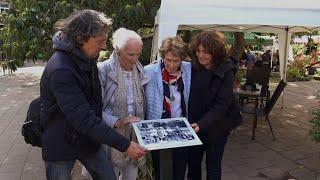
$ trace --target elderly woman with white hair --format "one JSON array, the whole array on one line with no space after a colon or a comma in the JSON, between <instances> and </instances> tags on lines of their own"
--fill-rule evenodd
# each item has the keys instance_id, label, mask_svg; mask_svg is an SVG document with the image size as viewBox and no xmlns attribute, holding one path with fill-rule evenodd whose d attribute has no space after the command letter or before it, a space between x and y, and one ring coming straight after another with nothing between
<instances>
[{"instance_id":1,"label":"elderly woman with white hair","mask_svg":"<svg viewBox=\"0 0 320 180\"><path fill-rule=\"evenodd\" d=\"M102 89L102 98L103 106L102 110L103 114L103 118L108 125L116 129L120 133L131 140L136 141L136 137L133 130L131 123L144 119L145 109L145 99L144 86L149 80L145 75L143 67L139 60L142 49L143 43L140 36L135 32L124 28L120 28L113 33L112 42L114 50L109 59L103 62L98 64L99 76ZM128 155L112 148L111 150L109 146L105 146L105 148L107 155L111 155L111 160L114 166L115 173L119 180L136 180L138 173L138 167L143 167L145 163L145 159L134 160L130 159Z\"/></svg>"}]
</instances>

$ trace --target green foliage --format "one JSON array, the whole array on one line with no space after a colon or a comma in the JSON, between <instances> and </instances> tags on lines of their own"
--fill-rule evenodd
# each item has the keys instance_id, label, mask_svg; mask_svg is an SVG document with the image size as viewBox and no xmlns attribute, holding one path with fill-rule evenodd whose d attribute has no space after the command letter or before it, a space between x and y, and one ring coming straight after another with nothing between
<instances>
[{"instance_id":1,"label":"green foliage","mask_svg":"<svg viewBox=\"0 0 320 180\"><path fill-rule=\"evenodd\" d=\"M294 56L295 55L296 55L301 52L304 53L306 50L305 45L301 44L293 44L292 47Z\"/></svg>"},{"instance_id":2,"label":"green foliage","mask_svg":"<svg viewBox=\"0 0 320 180\"><path fill-rule=\"evenodd\" d=\"M51 39L53 32L53 26L54 22L63 17L65 17L73 11L72 5L64 1L36 1L28 0L30 1L12 0L12 6L8 14L1 14L1 17L5 25L5 26L1 31L0 39L4 40L1 48L8 60L13 60L18 62L22 65L25 59L30 59L35 62L39 56L47 60L51 53Z\"/></svg>"},{"instance_id":3,"label":"green foliage","mask_svg":"<svg viewBox=\"0 0 320 180\"><path fill-rule=\"evenodd\" d=\"M320 91L319 89L316 95L317 98L320 99Z\"/></svg>"},{"instance_id":4,"label":"green foliage","mask_svg":"<svg viewBox=\"0 0 320 180\"><path fill-rule=\"evenodd\" d=\"M272 72L271 71L270 78L269 82L272 83L279 83L281 79L280 74L279 72Z\"/></svg>"},{"instance_id":5,"label":"green foliage","mask_svg":"<svg viewBox=\"0 0 320 180\"><path fill-rule=\"evenodd\" d=\"M151 153L149 153L145 156L146 158L146 169L142 170L147 172L145 172L145 174L144 176L142 172L143 171L139 170L138 179L141 180L153 180L154 178L153 167L152 162L152 158Z\"/></svg>"},{"instance_id":6,"label":"green foliage","mask_svg":"<svg viewBox=\"0 0 320 180\"><path fill-rule=\"evenodd\" d=\"M313 140L318 143L320 142L320 110L319 108L313 112L314 117L313 118L311 121L312 129L311 128L310 132L312 139Z\"/></svg>"},{"instance_id":7,"label":"green foliage","mask_svg":"<svg viewBox=\"0 0 320 180\"><path fill-rule=\"evenodd\" d=\"M143 41L144 45L140 58L140 62L144 65L146 65L150 63L151 48L152 46L152 38L144 38Z\"/></svg>"},{"instance_id":8,"label":"green foliage","mask_svg":"<svg viewBox=\"0 0 320 180\"><path fill-rule=\"evenodd\" d=\"M320 142L320 108L318 107L319 108L314 111L313 112L313 119L311 121L311 128L310 133L312 140L313 140L318 143ZM319 100L320 98L320 91L319 89L316 95Z\"/></svg>"},{"instance_id":9,"label":"green foliage","mask_svg":"<svg viewBox=\"0 0 320 180\"><path fill-rule=\"evenodd\" d=\"M235 80L237 83L241 83L246 76L246 71L241 69L239 69L236 75Z\"/></svg>"},{"instance_id":10,"label":"green foliage","mask_svg":"<svg viewBox=\"0 0 320 180\"><path fill-rule=\"evenodd\" d=\"M292 65L294 66L289 66L287 72L287 81L304 81L309 80L309 78L306 74L306 68L298 66L296 66Z\"/></svg>"},{"instance_id":11,"label":"green foliage","mask_svg":"<svg viewBox=\"0 0 320 180\"><path fill-rule=\"evenodd\" d=\"M32 0L11 0L11 8L8 14L0 14L0 19L5 25L5 27L1 29L0 39L3 39L3 46L0 47L0 51L3 51L8 60L19 61L22 65L25 59L29 59L35 62L39 57L46 61L52 53L51 43L51 39L54 32L53 26L59 19L67 17L71 13L80 9L92 9L104 12L113 19L113 25L114 29L121 27L125 27L139 32L142 37L144 37L153 32L154 17L155 17L157 10L160 6L160 0L77 0L48 0L44 1ZM143 58L149 59L151 46L145 46L144 55ZM107 46L111 48L113 46Z\"/></svg>"}]
</instances>

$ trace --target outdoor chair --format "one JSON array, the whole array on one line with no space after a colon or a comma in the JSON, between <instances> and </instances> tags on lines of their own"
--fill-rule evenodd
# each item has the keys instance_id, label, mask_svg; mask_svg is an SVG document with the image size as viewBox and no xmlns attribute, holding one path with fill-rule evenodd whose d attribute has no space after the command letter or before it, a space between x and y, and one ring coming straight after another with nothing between
<instances>
[{"instance_id":1,"label":"outdoor chair","mask_svg":"<svg viewBox=\"0 0 320 180\"><path fill-rule=\"evenodd\" d=\"M256 66L251 69L247 71L246 80L246 84L250 84L255 86L255 84L260 84L261 86L261 90L260 97L261 107L264 107L267 101L269 100L270 96L269 85L269 81L270 77L271 69L266 67L258 67ZM247 102L248 102L253 99L247 98ZM243 104L243 100L242 99L241 104Z\"/></svg>"},{"instance_id":2,"label":"outdoor chair","mask_svg":"<svg viewBox=\"0 0 320 180\"><path fill-rule=\"evenodd\" d=\"M269 119L269 115L277 101L284 89L286 85L286 84L282 79L279 84L277 86L270 100L266 102L266 105L262 107L257 105L253 107L247 106L242 106L242 112L245 113L252 114L254 115L252 131L252 140L256 139L255 138L255 130L257 126L257 117L260 116L264 116L268 124L273 137L274 142L275 140L275 138L271 123Z\"/></svg>"}]
</instances>

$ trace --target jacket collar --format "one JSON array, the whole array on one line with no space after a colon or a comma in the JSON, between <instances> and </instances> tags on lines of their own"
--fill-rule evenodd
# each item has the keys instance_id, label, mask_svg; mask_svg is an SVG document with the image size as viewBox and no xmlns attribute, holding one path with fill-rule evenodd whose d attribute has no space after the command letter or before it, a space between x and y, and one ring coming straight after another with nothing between
<instances>
[{"instance_id":1,"label":"jacket collar","mask_svg":"<svg viewBox=\"0 0 320 180\"><path fill-rule=\"evenodd\" d=\"M81 71L90 71L93 64L94 65L96 62L97 58L88 58L78 47L74 47L71 42L69 38L61 31L57 31L52 38L52 45L54 50L63 51L69 54L74 62L75 62Z\"/></svg>"},{"instance_id":2,"label":"jacket collar","mask_svg":"<svg viewBox=\"0 0 320 180\"><path fill-rule=\"evenodd\" d=\"M85 71L91 71L92 66L96 64L97 58L93 58L91 59L86 57L83 53L83 52L78 49L79 48L74 48L71 53L72 53L72 55L76 58L73 58L73 61L77 64L80 69L80 70ZM83 55L81 55L82 53ZM78 56L79 55L81 56Z\"/></svg>"},{"instance_id":3,"label":"jacket collar","mask_svg":"<svg viewBox=\"0 0 320 180\"><path fill-rule=\"evenodd\" d=\"M227 72L233 69L234 67L232 65L230 61L226 61L220 64L216 67L214 67L211 71L213 75L215 75L221 79L223 79L226 73ZM200 67L204 69L202 66Z\"/></svg>"}]
</instances>

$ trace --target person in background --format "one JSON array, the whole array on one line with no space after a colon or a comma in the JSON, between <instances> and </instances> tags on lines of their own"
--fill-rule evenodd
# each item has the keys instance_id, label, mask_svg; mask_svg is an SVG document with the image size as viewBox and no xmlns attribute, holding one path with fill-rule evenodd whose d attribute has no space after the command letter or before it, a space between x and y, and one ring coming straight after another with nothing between
<instances>
[{"instance_id":1,"label":"person in background","mask_svg":"<svg viewBox=\"0 0 320 180\"><path fill-rule=\"evenodd\" d=\"M226 43L222 33L215 31L202 31L193 38L190 47L192 54L192 73L189 106L189 121L194 130L202 141L203 145L199 146L193 146L188 148L188 176L189 180L197 180L201 179L202 161L204 153L206 153L206 173L207 180L221 180L221 163L225 145L229 135L229 129L224 126L224 122L227 122L227 113L233 101L233 85L234 77L233 66L228 57L225 47Z\"/></svg>"},{"instance_id":2,"label":"person in background","mask_svg":"<svg viewBox=\"0 0 320 180\"><path fill-rule=\"evenodd\" d=\"M274 72L278 72L279 70L280 61L279 56L279 49L277 49L275 53L273 53L272 65L272 69Z\"/></svg>"},{"instance_id":3,"label":"person in background","mask_svg":"<svg viewBox=\"0 0 320 180\"><path fill-rule=\"evenodd\" d=\"M107 179L112 180L116 179L112 166L100 144L105 144L127 154L131 159L138 159L146 154L147 150L136 143L129 140L108 126L102 119L101 87L99 82L96 61L100 51L106 48L107 35L111 28L111 20L102 13L92 10L82 10L73 13L68 17L57 22L56 27L57 31L52 40L54 52L47 64L42 75L40 83L40 96L41 100L40 119L41 126L45 128L42 137L42 157L45 162L46 178L49 180L67 180L71 179L71 172L77 159L87 168L94 180L102 180Z\"/></svg>"},{"instance_id":4,"label":"person in background","mask_svg":"<svg viewBox=\"0 0 320 180\"><path fill-rule=\"evenodd\" d=\"M318 56L317 46L312 46L310 50L311 50L311 56L309 60L310 62L308 66L307 65L307 70L309 75L314 75L317 71L317 69L320 69L320 62Z\"/></svg>"},{"instance_id":5,"label":"person in background","mask_svg":"<svg viewBox=\"0 0 320 180\"><path fill-rule=\"evenodd\" d=\"M294 62L291 64L296 66L299 67L304 68L306 66L305 61L304 53L301 51L300 50L294 58Z\"/></svg>"},{"instance_id":6,"label":"person in background","mask_svg":"<svg viewBox=\"0 0 320 180\"><path fill-rule=\"evenodd\" d=\"M317 50L317 46L313 46L312 45L311 50L310 65L312 66L319 63L318 52Z\"/></svg>"},{"instance_id":7,"label":"person in background","mask_svg":"<svg viewBox=\"0 0 320 180\"><path fill-rule=\"evenodd\" d=\"M188 104L190 88L191 74L191 63L183 61L186 57L186 45L180 37L172 37L163 40L159 52L162 59L155 64L152 64L145 67L146 73L151 77L151 81L146 85L146 99L147 105L146 118L147 120L158 119L182 117L186 117L188 113ZM177 180L184 180L187 161L187 148L174 148L172 151L172 159L173 175L172 179ZM157 151L152 151L153 166L156 180L160 180L160 152L156 150Z\"/></svg>"},{"instance_id":8,"label":"person in background","mask_svg":"<svg viewBox=\"0 0 320 180\"><path fill-rule=\"evenodd\" d=\"M118 132L130 140L137 141L131 123L139 121L144 119L146 107L145 106L146 102L145 97L144 86L150 79L145 75L143 67L139 60L141 54L143 43L140 36L134 31L123 28L120 28L115 31L112 37L112 42L114 50L109 59L103 62L98 64L99 76L102 88L102 92L103 112L102 116L104 121ZM126 154L115 149L111 149L111 160L113 164L116 175L120 180L136 180L138 173L138 167L144 168L145 162L145 158L141 158L138 160L133 160ZM108 146L105 146L107 152L110 151Z\"/></svg>"},{"instance_id":9,"label":"person in background","mask_svg":"<svg viewBox=\"0 0 320 180\"><path fill-rule=\"evenodd\" d=\"M273 64L277 66L281 65L279 64L280 62L279 53L279 49L277 49L275 53L273 55Z\"/></svg>"},{"instance_id":10,"label":"person in background","mask_svg":"<svg viewBox=\"0 0 320 180\"><path fill-rule=\"evenodd\" d=\"M246 61L245 62L246 66L254 66L254 65L257 60L256 56L253 54L249 47L248 47L247 51L246 55L247 53L246 57Z\"/></svg>"},{"instance_id":11,"label":"person in background","mask_svg":"<svg viewBox=\"0 0 320 180\"><path fill-rule=\"evenodd\" d=\"M266 67L270 67L271 61L271 50L267 50L262 56L262 61L264 66Z\"/></svg>"}]
</instances>

